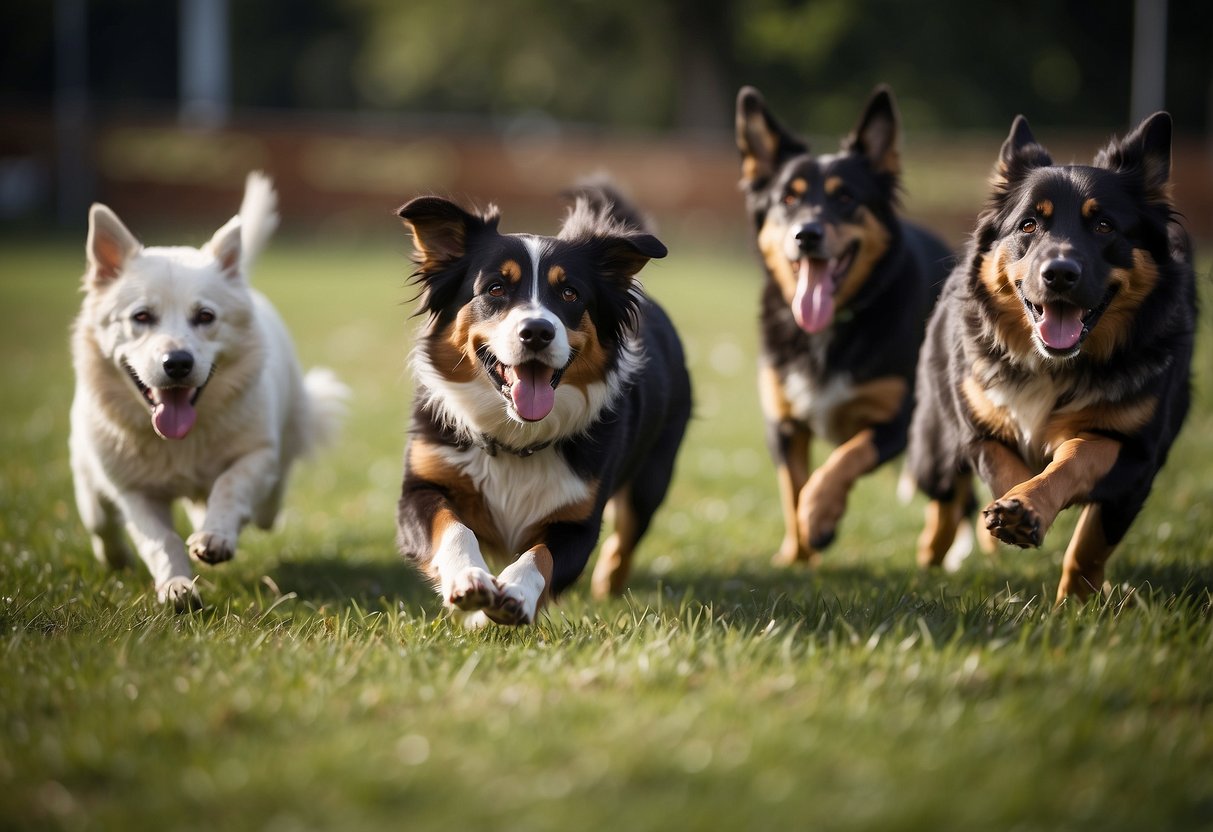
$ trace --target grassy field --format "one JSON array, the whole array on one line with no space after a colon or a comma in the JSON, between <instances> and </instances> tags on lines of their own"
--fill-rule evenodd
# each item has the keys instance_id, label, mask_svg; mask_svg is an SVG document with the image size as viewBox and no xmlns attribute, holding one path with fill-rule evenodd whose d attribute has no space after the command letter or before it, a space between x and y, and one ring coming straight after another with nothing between
<instances>
[{"instance_id":1,"label":"grassy field","mask_svg":"<svg viewBox=\"0 0 1213 832\"><path fill-rule=\"evenodd\" d=\"M919 573L912 558L923 503L897 504L895 465L861 483L840 536L819 572L778 571L767 564L781 534L774 477L763 447L754 373L757 275L747 251L681 247L643 273L650 291L672 311L689 347L699 406L670 498L642 548L631 589L624 599L599 605L579 585L534 628L467 633L443 616L436 598L393 552L394 514L409 397L405 360L411 333L403 237L389 245L330 247L287 239L272 246L255 278L293 327L304 364L332 366L356 391L341 445L297 470L282 524L272 533L245 531L236 561L200 572L206 611L177 617L156 605L146 572L108 573L94 561L73 504L66 443L72 384L65 334L78 303L83 241L0 240L0 829L631 829L1213 829L1213 368L1207 324L1199 345L1196 407L1152 498L1112 563L1113 597L1081 607L1049 609L1072 516L1054 528L1042 550L971 557L957 574Z\"/></svg>"}]
</instances>

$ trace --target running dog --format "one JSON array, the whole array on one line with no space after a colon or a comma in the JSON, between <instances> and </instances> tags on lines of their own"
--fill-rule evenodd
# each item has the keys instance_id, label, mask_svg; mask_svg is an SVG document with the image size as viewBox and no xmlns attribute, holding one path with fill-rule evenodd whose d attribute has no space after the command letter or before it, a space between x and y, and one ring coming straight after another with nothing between
<instances>
[{"instance_id":1,"label":"running dog","mask_svg":"<svg viewBox=\"0 0 1213 832\"><path fill-rule=\"evenodd\" d=\"M691 409L691 390L681 345L667 314L643 294L635 275L650 259L666 256L666 247L646 229L636 211L609 188L589 187L578 193L557 237L499 233L496 208L478 214L439 197L417 197L398 211L414 238L421 313L427 318L413 354L416 396L398 513L398 541L401 552L433 580L446 606L469 614L467 623L532 623L545 603L576 581L597 545L605 506L613 509L614 531L602 548L591 586L596 597L623 590L636 545L666 493ZM494 576L481 553L497 558L504 568Z\"/></svg>"},{"instance_id":2,"label":"running dog","mask_svg":"<svg viewBox=\"0 0 1213 832\"><path fill-rule=\"evenodd\" d=\"M1022 547L1039 547L1061 509L1077 504L1085 505L1065 554L1057 601L1103 590L1105 563L1141 508L1187 413L1196 313L1195 282L1189 242L1169 200L1172 118L1160 111L1098 153L1092 165L1056 165L1021 116L1015 120L994 168L989 201L963 258L949 278L929 328L919 375L920 398L913 421L910 466L920 488L931 498L917 556L922 566L939 564L972 500L971 473L976 472L996 497L983 511L984 525L999 540Z\"/></svg>"},{"instance_id":3,"label":"running dog","mask_svg":"<svg viewBox=\"0 0 1213 832\"><path fill-rule=\"evenodd\" d=\"M83 306L70 339L77 384L71 411L70 454L78 509L98 560L117 568L131 562L130 541L153 577L158 597L182 610L202 605L192 577L190 557L211 565L233 558L239 533L248 520L268 529L276 517L292 462L333 435L347 390L326 370L314 370L302 378L287 330L267 299L248 286L247 270L277 225L276 197L269 179L254 173L248 179L240 214L219 229L204 247L144 247L108 207L96 203L90 210ZM173 526L172 502L182 497L195 530L184 543Z\"/></svg>"},{"instance_id":4,"label":"running dog","mask_svg":"<svg viewBox=\"0 0 1213 832\"><path fill-rule=\"evenodd\" d=\"M906 444L914 394L915 366L927 318L947 272L949 252L939 240L896 216L899 174L899 120L891 91L881 86L870 98L855 129L836 154L812 155L806 142L783 127L753 87L739 92L736 111L736 141L741 152L742 186L766 276L762 295L760 386L769 449L777 466L785 530L775 563L811 562L834 539L852 486L858 478L901 452ZM837 446L814 472L809 463L810 443L815 435Z\"/></svg>"}]
</instances>

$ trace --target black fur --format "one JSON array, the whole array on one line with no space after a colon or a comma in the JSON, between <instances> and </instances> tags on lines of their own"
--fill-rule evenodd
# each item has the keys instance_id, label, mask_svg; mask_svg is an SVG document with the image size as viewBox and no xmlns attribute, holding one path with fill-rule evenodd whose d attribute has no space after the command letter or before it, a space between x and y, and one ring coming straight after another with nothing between
<instances>
[{"instance_id":1,"label":"black fur","mask_svg":"<svg viewBox=\"0 0 1213 832\"><path fill-rule=\"evenodd\" d=\"M1015 437L992 425L999 419L977 414L963 388L967 378L983 390L1016 391L1046 379L1058 393L1047 418L1062 419L1068 410L1092 414L1087 434L1111 437L1121 445L1114 464L1088 494L1078 495L1074 502L1099 504L1103 535L1110 546L1120 541L1139 512L1187 414L1196 311L1196 294L1189 239L1178 223L1167 192L1170 164L1171 117L1160 112L1100 152L1091 166L1058 166L1036 141L1022 116L1015 120L992 175L991 194L963 258L952 273L932 319L919 372L919 398L912 431L910 466L920 488L933 499L949 501L966 473L980 470L975 455L982 442L997 441L1012 447L1034 474L1049 464L1051 451L1022 435ZM1049 346L1032 326L1038 310L1051 308L1084 310L1084 332L1076 346L1061 350ZM1023 297L1018 308L989 283L990 268L1001 258ZM1075 263L1075 283L1060 290L1041 281L1057 257ZM1148 421L1119 430L1098 412L1121 413L1156 403ZM1132 285L1150 287L1133 309L1127 299Z\"/></svg>"},{"instance_id":2,"label":"black fur","mask_svg":"<svg viewBox=\"0 0 1213 832\"><path fill-rule=\"evenodd\" d=\"M507 428L504 433L478 433L442 399L442 390L417 388L409 442L471 454L516 455L528 466L542 454L555 454L591 492L589 506L572 518L566 506L539 522L517 551L494 551L498 529L476 526L491 494L461 494L460 473L453 468L440 476L425 476L407 459L398 511L398 543L403 554L425 570L433 557L433 524L439 510L451 510L472 529L487 552L508 559L536 545L547 545L553 560L552 578L546 592L554 596L570 586L583 571L599 539L604 509L609 499L625 492L637 522L633 544L644 534L669 485L675 460L691 411L691 388L681 344L666 313L642 293L634 276L649 259L666 255L666 247L646 229L639 212L606 186L587 186L574 193L575 202L556 238L500 234L496 209L479 215L432 196L411 201L399 211L416 233L420 310L430 317L417 345L415 360L439 373L470 372L460 356L441 367L452 322L466 308L485 321L509 309L518 286L505 286L499 298L484 292L486 281L502 282L494 267L505 259L529 264L526 241L542 240L542 273L554 265L564 270L562 287L576 289L576 300L559 302L548 296L558 290L540 278L538 302L549 305L571 331L589 318L604 356L600 366L579 372L618 376L619 394L585 424L533 446L519 446ZM555 488L536 466L536 479L523 487L536 490ZM640 359L638 369L628 374L623 350L633 350ZM564 377L578 373L580 356L574 353Z\"/></svg>"},{"instance_id":3,"label":"black fur","mask_svg":"<svg viewBox=\"0 0 1213 832\"><path fill-rule=\"evenodd\" d=\"M812 155L807 142L783 126L753 87L740 90L737 102L737 140L742 158L742 189L767 276L762 292L761 347L763 363L773 371L782 396L794 398L791 417L766 408L768 443L775 462L786 471L798 463L790 456L794 438L811 435L813 420L828 423L853 403L844 396L826 405L821 393L841 383L856 389L876 380L901 379L906 391L895 413L865 426L873 430L877 466L905 449L911 413L917 356L926 321L948 269L951 254L935 236L897 217L900 163L898 152L899 123L891 91L882 86L871 95L853 132L844 138L838 154ZM794 313L788 274L795 281L796 257L845 259L846 255L802 245L798 251L785 238L807 227L858 239L850 268L834 291L837 304L830 324L819 331L805 331ZM833 536L832 528L801 542L802 551L826 545ZM821 437L839 445L852 437L826 433ZM811 390L807 395L788 386L794 377L801 389L806 379ZM804 412L823 408L828 409L811 420Z\"/></svg>"}]
</instances>

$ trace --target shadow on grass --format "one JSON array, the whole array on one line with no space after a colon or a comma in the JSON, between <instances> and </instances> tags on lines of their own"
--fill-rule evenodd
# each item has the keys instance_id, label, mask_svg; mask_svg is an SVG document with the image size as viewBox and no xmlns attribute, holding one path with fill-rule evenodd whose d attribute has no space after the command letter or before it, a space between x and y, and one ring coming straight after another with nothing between
<instances>
[{"instance_id":1,"label":"shadow on grass","mask_svg":"<svg viewBox=\"0 0 1213 832\"><path fill-rule=\"evenodd\" d=\"M801 620L809 630L867 637L890 630L898 634L926 628L936 640L980 643L1007 638L1027 623L1049 616L1060 571L1049 559L1030 564L999 563L997 559L969 566L958 573L887 564L826 564L818 569L768 567L756 559L754 564L723 571L676 571L660 576L639 570L629 590L636 603L652 607L683 603L710 606L713 614L742 629L761 629L773 621ZM1125 585L1168 605L1208 609L1213 588L1213 565L1174 564L1137 565L1130 571L1111 572L1117 583L1110 597L1091 603L1107 605L1118 614L1125 608Z\"/></svg>"},{"instance_id":2,"label":"shadow on grass","mask_svg":"<svg viewBox=\"0 0 1213 832\"><path fill-rule=\"evenodd\" d=\"M327 559L283 561L272 571L271 576L283 593L294 592L299 599L321 607L345 608L355 603L364 609L378 605L382 598L393 605L399 603L409 607L436 606L436 595L428 584L404 561L381 562Z\"/></svg>"}]
</instances>

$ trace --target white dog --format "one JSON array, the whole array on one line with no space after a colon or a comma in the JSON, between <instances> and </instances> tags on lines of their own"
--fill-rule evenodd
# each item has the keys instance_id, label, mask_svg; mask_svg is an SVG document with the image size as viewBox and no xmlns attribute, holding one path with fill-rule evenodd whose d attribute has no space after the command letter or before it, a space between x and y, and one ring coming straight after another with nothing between
<instances>
[{"instance_id":1,"label":"white dog","mask_svg":"<svg viewBox=\"0 0 1213 832\"><path fill-rule=\"evenodd\" d=\"M159 598L183 610L201 604L192 576L190 556L212 565L232 558L240 530L248 520L269 529L278 511L292 461L334 435L348 391L328 370L313 370L303 379L286 328L268 300L247 285L248 268L277 225L276 196L269 179L256 173L249 175L240 212L201 247L143 247L109 208L95 203L90 210L83 308L75 323L71 344L77 383L71 413L70 450L78 508L98 559L117 568L130 562L127 534L152 575ZM184 543L174 529L171 506L183 497L194 531Z\"/></svg>"}]
</instances>

